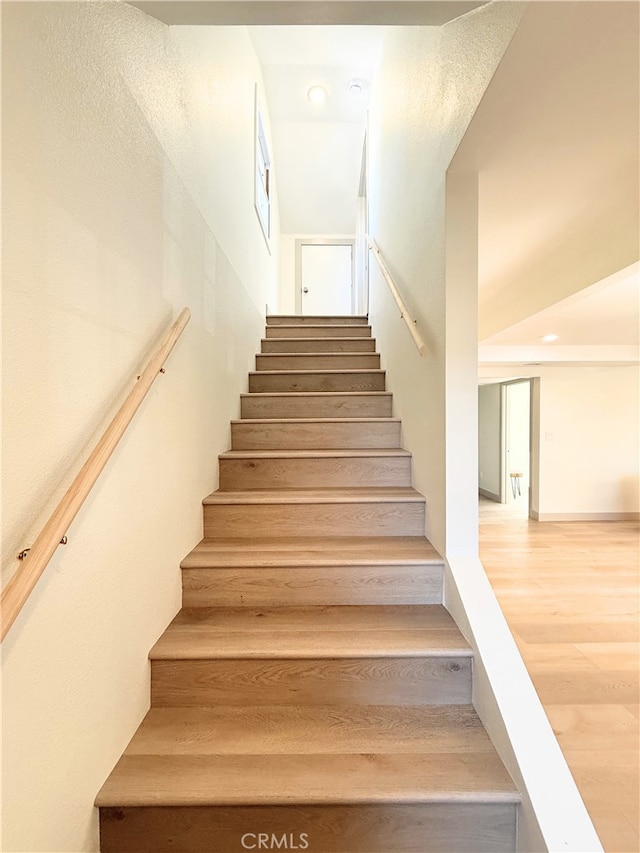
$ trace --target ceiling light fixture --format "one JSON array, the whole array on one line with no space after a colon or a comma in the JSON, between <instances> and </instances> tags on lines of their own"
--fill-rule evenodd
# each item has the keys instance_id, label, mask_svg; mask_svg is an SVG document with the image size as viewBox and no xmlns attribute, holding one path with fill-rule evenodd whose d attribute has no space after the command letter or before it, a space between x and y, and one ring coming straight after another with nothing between
<instances>
[{"instance_id":1,"label":"ceiling light fixture","mask_svg":"<svg viewBox=\"0 0 640 853\"><path fill-rule=\"evenodd\" d=\"M548 333L550 334L547 334L542 337L542 341L549 343L556 341L559 337L558 334L552 333Z\"/></svg>"},{"instance_id":2,"label":"ceiling light fixture","mask_svg":"<svg viewBox=\"0 0 640 853\"><path fill-rule=\"evenodd\" d=\"M315 104L320 104L324 103L327 97L327 91L324 87L317 85L313 85L308 91L307 96L310 101Z\"/></svg>"}]
</instances>

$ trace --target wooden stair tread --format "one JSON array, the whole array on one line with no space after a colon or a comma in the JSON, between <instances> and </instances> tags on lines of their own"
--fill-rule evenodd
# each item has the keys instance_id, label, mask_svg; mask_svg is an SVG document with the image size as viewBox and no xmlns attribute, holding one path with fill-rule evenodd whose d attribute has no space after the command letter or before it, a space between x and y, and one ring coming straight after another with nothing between
<instances>
[{"instance_id":1,"label":"wooden stair tread","mask_svg":"<svg viewBox=\"0 0 640 853\"><path fill-rule=\"evenodd\" d=\"M187 630L205 628L212 631L225 632L240 631L244 632L303 631L315 634L319 631L386 631L427 630L431 633L443 630L456 632L462 637L447 609L441 605L384 605L366 606L317 605L313 606L269 607L232 607L182 608L168 627L173 630Z\"/></svg>"},{"instance_id":2,"label":"wooden stair tread","mask_svg":"<svg viewBox=\"0 0 640 853\"><path fill-rule=\"evenodd\" d=\"M313 458L331 459L332 458L409 457L413 454L401 448L380 448L346 449L329 449L313 450L309 449L295 450L230 450L218 455L220 460L229 459L285 459L294 458L298 459Z\"/></svg>"},{"instance_id":3,"label":"wooden stair tread","mask_svg":"<svg viewBox=\"0 0 640 853\"><path fill-rule=\"evenodd\" d=\"M310 315L306 316L290 315L284 315L278 319L290 321L288 322L271 323L267 322L266 326L271 328L278 327L288 328L295 327L310 327L326 328L327 325L337 325L347 327L354 327L369 326L368 318L363 316L342 315L330 318L324 315ZM319 322L327 319L342 320L346 321L334 324Z\"/></svg>"},{"instance_id":4,"label":"wooden stair tread","mask_svg":"<svg viewBox=\"0 0 640 853\"><path fill-rule=\"evenodd\" d=\"M203 505L240 504L323 504L346 503L385 503L389 502L424 503L425 497L411 487L364 487L358 488L294 489L236 491L232 492L218 491L212 493L203 500Z\"/></svg>"},{"instance_id":5,"label":"wooden stair tread","mask_svg":"<svg viewBox=\"0 0 640 853\"><path fill-rule=\"evenodd\" d=\"M472 705L397 706L321 705L244 706L221 706L205 708L151 708L125 751L125 755L158 754L180 755L209 754L354 754L371 752L396 753L490 753L495 749Z\"/></svg>"},{"instance_id":6,"label":"wooden stair tread","mask_svg":"<svg viewBox=\"0 0 640 853\"><path fill-rule=\"evenodd\" d=\"M330 396L336 396L342 398L349 398L361 396L368 397L390 397L393 395L388 391L331 391L327 392L311 391L300 391L296 392L288 391L273 391L269 392L252 392L242 393L240 397L261 398L292 397L298 399L316 396L323 398ZM267 371L258 372L254 375L261 375ZM319 371L322 373L326 371Z\"/></svg>"},{"instance_id":7,"label":"wooden stair tread","mask_svg":"<svg viewBox=\"0 0 640 853\"><path fill-rule=\"evenodd\" d=\"M185 629L182 625L166 631L150 652L150 659L155 661L164 660L266 660L283 659L299 661L326 659L379 659L457 657L471 657L470 649L462 645L458 631L380 631L356 632L323 630L321 638L304 631L275 631L268 634L238 631L225 634L220 629L210 630L207 625Z\"/></svg>"},{"instance_id":8,"label":"wooden stair tread","mask_svg":"<svg viewBox=\"0 0 640 853\"><path fill-rule=\"evenodd\" d=\"M356 418L352 417L342 418L271 418L267 419L261 418L231 419L231 425L247 425L251 424L258 425L264 424L275 425L279 423L300 425L309 424L327 424L336 423L340 424L351 423L362 425L369 423L400 423L401 419L393 417L370 417ZM388 394L388 392L356 392L358 393L381 394ZM347 394L357 393L355 392L341 392ZM275 394L267 395L263 396L280 396ZM247 394L243 396L256 396Z\"/></svg>"},{"instance_id":9,"label":"wooden stair tread","mask_svg":"<svg viewBox=\"0 0 640 853\"><path fill-rule=\"evenodd\" d=\"M293 322L289 323L267 324L269 330L277 331L281 329L288 329L299 328L325 330L332 328L341 330L359 329L357 330L366 329L371 330L371 326L365 323L361 324L352 323L328 324L309 322ZM344 337L351 337L348 333Z\"/></svg>"},{"instance_id":10,"label":"wooden stair tread","mask_svg":"<svg viewBox=\"0 0 640 853\"><path fill-rule=\"evenodd\" d=\"M307 350L303 352L283 352L267 353L259 352L254 355L261 357L272 359L289 359L298 357L305 358L312 358L316 357L340 360L346 357L358 359L365 359L380 355L375 352L328 352ZM361 341L362 338L345 339L333 338L332 342L348 340ZM279 340L285 340L289 343L297 339L288 338ZM305 338L299 340L304 340L307 344L314 339ZM272 343L280 339L275 338L270 338L268 342Z\"/></svg>"},{"instance_id":11,"label":"wooden stair tread","mask_svg":"<svg viewBox=\"0 0 640 853\"><path fill-rule=\"evenodd\" d=\"M469 656L471 650L443 605L398 605L350 606L332 606L188 608L181 610L150 652L151 660L227 658L328 658L431 656Z\"/></svg>"},{"instance_id":12,"label":"wooden stair tread","mask_svg":"<svg viewBox=\"0 0 640 853\"><path fill-rule=\"evenodd\" d=\"M518 803L520 798L509 775L495 753L437 753L325 755L123 755L95 800L97 806L202 806L211 804L232 805L407 803L465 802Z\"/></svg>"},{"instance_id":13,"label":"wooden stair tread","mask_svg":"<svg viewBox=\"0 0 640 853\"><path fill-rule=\"evenodd\" d=\"M296 343L309 346L311 342L322 342L323 347L329 341L335 344L348 344L355 343L358 347L364 339L374 343L375 347L376 339L371 337L365 338L362 336L334 336L329 339L326 337L297 337L292 336L282 337L272 336L261 339L261 352L263 352L262 347L266 344L270 346L282 343L289 345ZM323 354L326 354L324 350L317 350ZM271 328L277 331L277 326ZM370 352L376 352L374 347Z\"/></svg>"},{"instance_id":14,"label":"wooden stair tread","mask_svg":"<svg viewBox=\"0 0 640 853\"><path fill-rule=\"evenodd\" d=\"M327 339L323 337L313 338L308 337L296 338L288 337L284 338L270 337L268 338L262 338L260 343L280 341L285 341L289 343L293 341L299 341L304 342L307 344L311 341L326 341ZM331 338L334 341L349 341L360 342L363 338L359 336L351 337L346 335L342 337Z\"/></svg>"},{"instance_id":15,"label":"wooden stair tread","mask_svg":"<svg viewBox=\"0 0 640 853\"><path fill-rule=\"evenodd\" d=\"M291 566L300 567L358 565L412 565L442 564L442 558L425 537L342 537L339 542L327 537L280 537L276 538L236 539L203 539L181 563L181 568L199 568L247 566Z\"/></svg>"},{"instance_id":16,"label":"wooden stair tread","mask_svg":"<svg viewBox=\"0 0 640 853\"><path fill-rule=\"evenodd\" d=\"M291 320L293 324L318 320L359 320L365 322L368 320L368 315L304 315L298 314L290 315L267 315L266 320L267 324L275 320Z\"/></svg>"},{"instance_id":17,"label":"wooden stair tread","mask_svg":"<svg viewBox=\"0 0 640 853\"><path fill-rule=\"evenodd\" d=\"M261 378L272 376L289 375L293 376L300 375L346 375L353 374L357 375L368 374L385 374L385 370L377 368L339 368L337 369L325 368L319 369L291 369L271 370L249 371L249 376Z\"/></svg>"}]
</instances>

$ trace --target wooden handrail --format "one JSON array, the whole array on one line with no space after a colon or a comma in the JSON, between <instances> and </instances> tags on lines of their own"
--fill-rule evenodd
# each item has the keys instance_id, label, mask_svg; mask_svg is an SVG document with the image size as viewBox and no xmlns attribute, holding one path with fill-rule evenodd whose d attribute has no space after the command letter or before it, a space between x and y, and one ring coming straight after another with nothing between
<instances>
[{"instance_id":1,"label":"wooden handrail","mask_svg":"<svg viewBox=\"0 0 640 853\"><path fill-rule=\"evenodd\" d=\"M374 240L367 233L366 238L369 247L372 251L375 259L397 305L400 311L400 316L405 322L420 355L423 356L426 351L426 344L416 327L418 321L411 317L401 296L395 284L378 247Z\"/></svg>"},{"instance_id":2,"label":"wooden handrail","mask_svg":"<svg viewBox=\"0 0 640 853\"><path fill-rule=\"evenodd\" d=\"M4 639L75 517L123 435L190 319L191 313L188 308L184 308L166 334L163 340L118 411L89 456L78 474L24 557L21 565L3 590L0 601L0 642Z\"/></svg>"}]
</instances>

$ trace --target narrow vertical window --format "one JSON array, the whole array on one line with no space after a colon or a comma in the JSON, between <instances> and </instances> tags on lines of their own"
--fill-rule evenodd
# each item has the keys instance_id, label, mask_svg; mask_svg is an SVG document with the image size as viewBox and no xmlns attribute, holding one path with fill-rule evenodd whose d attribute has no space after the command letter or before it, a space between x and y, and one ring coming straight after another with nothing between
<instances>
[{"instance_id":1,"label":"narrow vertical window","mask_svg":"<svg viewBox=\"0 0 640 853\"><path fill-rule=\"evenodd\" d=\"M259 105L256 90L256 116L255 121L256 129L255 152L255 207L266 241L269 246L271 217L271 160L267 143L263 119Z\"/></svg>"}]
</instances>

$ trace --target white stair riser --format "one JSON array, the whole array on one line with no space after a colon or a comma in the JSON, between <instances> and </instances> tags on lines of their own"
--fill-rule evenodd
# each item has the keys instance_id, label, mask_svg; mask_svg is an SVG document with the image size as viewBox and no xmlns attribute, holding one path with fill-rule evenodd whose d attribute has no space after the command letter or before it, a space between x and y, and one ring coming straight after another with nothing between
<instances>
[{"instance_id":1,"label":"white stair riser","mask_svg":"<svg viewBox=\"0 0 640 853\"><path fill-rule=\"evenodd\" d=\"M411 457L406 456L392 457L373 457L298 458L244 459L220 459L220 490L236 490L282 488L312 488L321 483L323 487L340 487L411 486Z\"/></svg>"},{"instance_id":2,"label":"white stair riser","mask_svg":"<svg viewBox=\"0 0 640 853\"><path fill-rule=\"evenodd\" d=\"M233 450L272 449L394 448L400 446L401 436L401 422L388 420L388 422L353 422L279 423L233 423L231 427L232 445Z\"/></svg>"},{"instance_id":3,"label":"white stair riser","mask_svg":"<svg viewBox=\"0 0 640 853\"><path fill-rule=\"evenodd\" d=\"M263 566L182 570L183 607L239 606L365 605L441 604L443 568L435 565L387 566L317 566L300 568Z\"/></svg>"},{"instance_id":4,"label":"white stair riser","mask_svg":"<svg viewBox=\"0 0 640 853\"><path fill-rule=\"evenodd\" d=\"M262 397L255 394L241 395L241 417L253 419L270 418L284 419L305 418L365 418L392 417L392 394L368 395L364 394L342 395L333 395L329 392L321 392L315 395L290 395L285 394Z\"/></svg>"}]
</instances>

